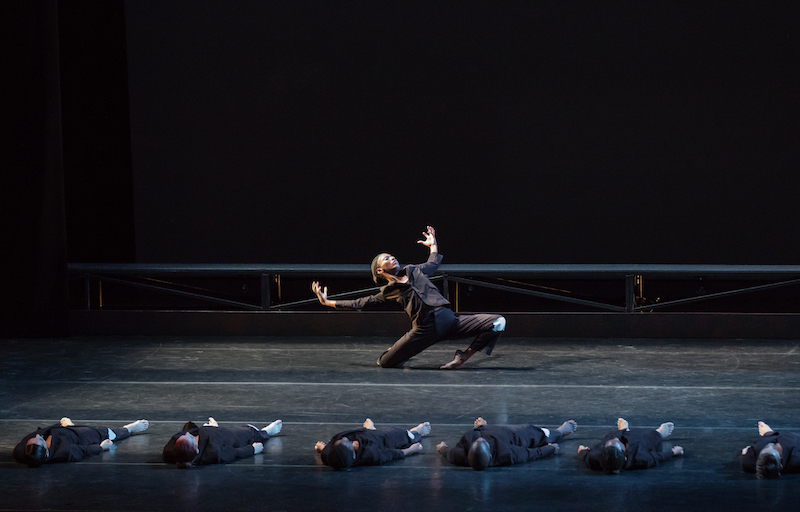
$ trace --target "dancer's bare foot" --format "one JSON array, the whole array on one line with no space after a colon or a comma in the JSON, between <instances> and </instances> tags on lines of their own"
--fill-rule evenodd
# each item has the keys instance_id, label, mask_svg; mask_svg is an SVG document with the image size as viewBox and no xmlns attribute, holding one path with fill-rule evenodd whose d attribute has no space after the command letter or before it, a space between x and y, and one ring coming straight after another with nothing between
<instances>
[{"instance_id":1,"label":"dancer's bare foot","mask_svg":"<svg viewBox=\"0 0 800 512\"><path fill-rule=\"evenodd\" d=\"M764 436L769 434L773 432L773 430L767 424L762 421L758 421L758 431L760 436Z\"/></svg>"},{"instance_id":2,"label":"dancer's bare foot","mask_svg":"<svg viewBox=\"0 0 800 512\"><path fill-rule=\"evenodd\" d=\"M662 438L666 438L673 432L674 428L674 424L671 422L665 422L656 429L659 433Z\"/></svg>"},{"instance_id":3,"label":"dancer's bare foot","mask_svg":"<svg viewBox=\"0 0 800 512\"><path fill-rule=\"evenodd\" d=\"M555 454L559 453L560 449L559 445L556 443L549 443L548 445L552 446L555 448L555 452L553 453Z\"/></svg>"},{"instance_id":4,"label":"dancer's bare foot","mask_svg":"<svg viewBox=\"0 0 800 512\"><path fill-rule=\"evenodd\" d=\"M370 430L376 430L376 428L373 421L369 418L368 418L363 422L363 427Z\"/></svg>"},{"instance_id":5,"label":"dancer's bare foot","mask_svg":"<svg viewBox=\"0 0 800 512\"><path fill-rule=\"evenodd\" d=\"M276 435L281 431L282 427L282 420L278 419L266 426L261 430L265 431L268 435L272 436Z\"/></svg>"},{"instance_id":6,"label":"dancer's bare foot","mask_svg":"<svg viewBox=\"0 0 800 512\"><path fill-rule=\"evenodd\" d=\"M465 353L464 353L457 349L454 359L450 362L444 365L440 366L440 369L449 370L456 369L463 365L467 361L468 357L465 357Z\"/></svg>"},{"instance_id":7,"label":"dancer's bare foot","mask_svg":"<svg viewBox=\"0 0 800 512\"><path fill-rule=\"evenodd\" d=\"M483 418L482 417L478 417L474 422L474 428L479 428L479 427L487 425L487 421Z\"/></svg>"},{"instance_id":8,"label":"dancer's bare foot","mask_svg":"<svg viewBox=\"0 0 800 512\"><path fill-rule=\"evenodd\" d=\"M74 426L74 424L70 418L68 417L62 417L60 421L60 426L65 427Z\"/></svg>"},{"instance_id":9,"label":"dancer's bare foot","mask_svg":"<svg viewBox=\"0 0 800 512\"><path fill-rule=\"evenodd\" d=\"M617 422L617 426L618 430L629 430L629 424L626 420L622 418L618 418Z\"/></svg>"},{"instance_id":10,"label":"dancer's bare foot","mask_svg":"<svg viewBox=\"0 0 800 512\"><path fill-rule=\"evenodd\" d=\"M561 432L561 436L564 437L576 431L578 426L575 420L566 420L557 430Z\"/></svg>"},{"instance_id":11,"label":"dancer's bare foot","mask_svg":"<svg viewBox=\"0 0 800 512\"><path fill-rule=\"evenodd\" d=\"M431 426L429 422L424 422L409 430L419 434L423 437L429 435L431 431Z\"/></svg>"},{"instance_id":12,"label":"dancer's bare foot","mask_svg":"<svg viewBox=\"0 0 800 512\"><path fill-rule=\"evenodd\" d=\"M137 433L142 432L149 427L149 421L145 419L141 419L134 422L124 426L123 428L127 429L131 433Z\"/></svg>"}]
</instances>

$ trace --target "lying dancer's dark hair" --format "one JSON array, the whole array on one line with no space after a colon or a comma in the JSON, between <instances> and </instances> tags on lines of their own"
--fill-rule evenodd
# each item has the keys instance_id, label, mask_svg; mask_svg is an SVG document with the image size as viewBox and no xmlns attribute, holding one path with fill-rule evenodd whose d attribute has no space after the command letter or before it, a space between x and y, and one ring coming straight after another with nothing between
<instances>
[{"instance_id":1,"label":"lying dancer's dark hair","mask_svg":"<svg viewBox=\"0 0 800 512\"><path fill-rule=\"evenodd\" d=\"M335 469L349 469L355 460L355 454L352 443L348 440L344 439L338 439L333 445L327 457L328 464Z\"/></svg>"},{"instance_id":2,"label":"lying dancer's dark hair","mask_svg":"<svg viewBox=\"0 0 800 512\"><path fill-rule=\"evenodd\" d=\"M491 448L488 442L482 437L475 440L471 446L468 455L468 463L475 471L482 471L490 466L492 458Z\"/></svg>"},{"instance_id":3,"label":"lying dancer's dark hair","mask_svg":"<svg viewBox=\"0 0 800 512\"><path fill-rule=\"evenodd\" d=\"M195 446L181 437L182 438L177 439L174 445L173 452L178 469L187 469L194 466L193 462L197 455L197 450Z\"/></svg>"},{"instance_id":4,"label":"lying dancer's dark hair","mask_svg":"<svg viewBox=\"0 0 800 512\"><path fill-rule=\"evenodd\" d=\"M778 479L780 475L780 471L781 467L779 459L774 452L763 450L758 455L756 467L756 474L758 479Z\"/></svg>"},{"instance_id":5,"label":"lying dancer's dark hair","mask_svg":"<svg viewBox=\"0 0 800 512\"><path fill-rule=\"evenodd\" d=\"M34 444L32 443L25 446L24 463L31 467L41 467L47 458L47 449L43 446L39 444Z\"/></svg>"},{"instance_id":6,"label":"lying dancer's dark hair","mask_svg":"<svg viewBox=\"0 0 800 512\"><path fill-rule=\"evenodd\" d=\"M620 448L618 443L616 443L603 447L600 457L600 464L606 474L618 474L625 465L626 461L626 457L623 449Z\"/></svg>"}]
</instances>

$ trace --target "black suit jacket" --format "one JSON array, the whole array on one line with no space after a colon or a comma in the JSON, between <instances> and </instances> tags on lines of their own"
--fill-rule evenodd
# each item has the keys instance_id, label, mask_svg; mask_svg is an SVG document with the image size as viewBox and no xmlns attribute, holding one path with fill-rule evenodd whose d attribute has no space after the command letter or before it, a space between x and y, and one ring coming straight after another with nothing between
<instances>
[{"instance_id":1,"label":"black suit jacket","mask_svg":"<svg viewBox=\"0 0 800 512\"><path fill-rule=\"evenodd\" d=\"M523 425L511 427L488 425L476 428L469 432L465 433L456 445L452 447L445 447L440 453L452 463L461 466L469 466L468 455L472 443L479 438L484 438L489 444L492 454L491 466L504 466L527 462L555 454L555 447L548 445L547 438L541 429L532 425Z\"/></svg>"},{"instance_id":2,"label":"black suit jacket","mask_svg":"<svg viewBox=\"0 0 800 512\"><path fill-rule=\"evenodd\" d=\"M27 435L13 450L13 456L19 462L24 462L25 444L38 433L45 439L48 435L52 436L50 447L50 457L45 461L49 463L70 462L79 461L88 456L100 454L103 450L99 443L108 438L108 429L104 427L79 426L63 427L58 423L50 427L41 428Z\"/></svg>"},{"instance_id":3,"label":"black suit jacket","mask_svg":"<svg viewBox=\"0 0 800 512\"><path fill-rule=\"evenodd\" d=\"M428 260L424 263L419 265L407 265L401 272L409 277L407 284L392 282L382 287L380 291L376 294L352 300L336 300L336 309L362 309L364 306L392 301L400 303L415 325L430 320L429 312L433 307L449 305L449 301L444 298L436 287L429 279L437 270L443 257L440 253L430 253Z\"/></svg>"},{"instance_id":4,"label":"black suit jacket","mask_svg":"<svg viewBox=\"0 0 800 512\"><path fill-rule=\"evenodd\" d=\"M800 443L800 436L796 434L774 432L766 436L762 436L752 445L747 447L746 451L741 456L742 469L746 472L755 473L758 454L768 443L779 443L783 449L782 464L783 466L782 473L796 473L800 472L800 450L795 449Z\"/></svg>"},{"instance_id":5,"label":"black suit jacket","mask_svg":"<svg viewBox=\"0 0 800 512\"><path fill-rule=\"evenodd\" d=\"M352 466L378 465L405 457L402 450L411 446L414 441L408 435L407 430L394 427L383 427L376 430L367 429L362 427L338 433L326 445L321 454L322 462L328 466L328 455L335 442L345 437L352 441L359 441L359 448L356 452L356 457Z\"/></svg>"},{"instance_id":6,"label":"black suit jacket","mask_svg":"<svg viewBox=\"0 0 800 512\"><path fill-rule=\"evenodd\" d=\"M674 455L671 450L659 451L662 439L660 434L655 430L645 429L630 429L629 431L619 430L610 433L601 441L588 450L584 450L578 453L578 457L592 470L602 471L603 469L600 463L600 455L606 442L614 438L619 438L621 442L627 446L627 460L623 470L648 469L656 466L661 462L671 459Z\"/></svg>"}]
</instances>

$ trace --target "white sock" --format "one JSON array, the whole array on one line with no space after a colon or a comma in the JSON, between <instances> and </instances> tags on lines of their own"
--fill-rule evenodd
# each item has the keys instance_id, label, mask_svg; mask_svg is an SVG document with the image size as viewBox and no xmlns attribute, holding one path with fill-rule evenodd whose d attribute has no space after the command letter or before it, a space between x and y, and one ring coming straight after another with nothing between
<instances>
[{"instance_id":1,"label":"white sock","mask_svg":"<svg viewBox=\"0 0 800 512\"><path fill-rule=\"evenodd\" d=\"M547 438L551 437L550 436L550 430L546 428L542 427L541 428L541 429Z\"/></svg>"},{"instance_id":2,"label":"white sock","mask_svg":"<svg viewBox=\"0 0 800 512\"><path fill-rule=\"evenodd\" d=\"M495 332L502 332L505 330L506 324L506 320L505 318L501 316L501 317L494 321L493 324L493 329L491 329Z\"/></svg>"},{"instance_id":3,"label":"white sock","mask_svg":"<svg viewBox=\"0 0 800 512\"><path fill-rule=\"evenodd\" d=\"M116 438L117 437L115 433L109 428L107 428L108 432L108 438L109 440L114 441Z\"/></svg>"},{"instance_id":4,"label":"white sock","mask_svg":"<svg viewBox=\"0 0 800 512\"><path fill-rule=\"evenodd\" d=\"M282 427L282 420L276 420L262 429L262 430L266 432L268 435L273 436L277 434L281 431Z\"/></svg>"}]
</instances>

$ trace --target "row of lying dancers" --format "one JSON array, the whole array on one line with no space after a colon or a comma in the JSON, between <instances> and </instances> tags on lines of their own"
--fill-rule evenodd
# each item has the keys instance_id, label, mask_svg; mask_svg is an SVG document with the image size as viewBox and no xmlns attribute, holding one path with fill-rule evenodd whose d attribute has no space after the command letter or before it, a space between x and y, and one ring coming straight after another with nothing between
<instances>
[{"instance_id":1,"label":"row of lying dancers","mask_svg":"<svg viewBox=\"0 0 800 512\"><path fill-rule=\"evenodd\" d=\"M568 420L555 430L529 424L514 426L494 426L479 417L475 421L472 430L464 434L455 446L451 447L443 441L436 446L437 451L451 463L480 471L492 466L506 466L528 462L557 454L560 450L558 442L576 431L578 426L574 420ZM281 432L282 420L277 420L260 429L252 425L237 427L220 427L213 417L201 427L190 421L168 441L162 452L163 462L174 464L179 468L231 462L260 453L268 439ZM423 451L422 438L431 434L431 424L424 422L408 430L394 427L376 428L372 420L367 419L363 426L338 433L327 443L317 441L315 448L324 464L336 469L385 464ZM37 430L24 438L14 449L14 457L19 462L35 468L47 463L78 461L86 457L109 449L114 443L146 430L150 422L141 419L117 429L75 425L66 416L58 424ZM673 422L665 422L656 429L630 428L626 420L618 418L617 428L592 447L579 445L577 456L590 469L612 474L625 470L648 469L685 452L679 445L662 451L661 441L673 433ZM742 450L740 458L743 471L754 473L761 479L776 479L783 473L800 472L800 452L795 452L795 445L800 445L800 435L774 432L765 422L758 422L759 439Z\"/></svg>"}]
</instances>

